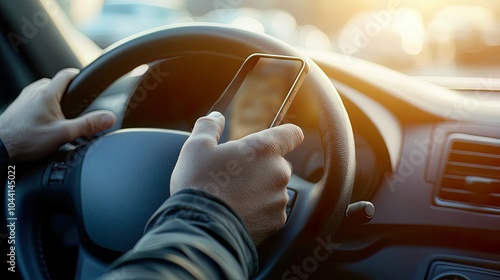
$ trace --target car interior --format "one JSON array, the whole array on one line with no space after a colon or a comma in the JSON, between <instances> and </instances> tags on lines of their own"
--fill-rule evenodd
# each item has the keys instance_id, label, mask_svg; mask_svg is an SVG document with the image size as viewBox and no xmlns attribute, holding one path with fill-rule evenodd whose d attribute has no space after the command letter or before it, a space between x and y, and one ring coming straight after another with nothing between
<instances>
[{"instance_id":1,"label":"car interior","mask_svg":"<svg viewBox=\"0 0 500 280\"><path fill-rule=\"evenodd\" d=\"M112 129L91 137L77 139L42 160L17 166L16 198L17 210L16 260L20 279L94 279L105 272L109 264L134 246L142 235L145 222L169 195L169 179L181 148L197 118L205 115L227 86L245 59L254 52L296 56L309 62L311 69L283 121L301 126L305 136L304 143L285 157L293 164L293 175L289 185L288 220L284 227L258 248L260 265L256 279L423 279L427 280L500 279L500 83L497 64L476 79L464 78L445 79L433 74L411 75L365 59L332 51L293 45L273 36L249 31L223 23L196 22L166 25L138 33L102 49L74 26L63 11L64 5L48 0L0 1L0 68L0 107L4 110L29 83L44 77L51 77L61 69L71 67L80 68L81 72L70 85L61 103L65 117L72 118L86 112L103 109L113 111L118 120ZM328 255L315 254L320 245ZM488 54L499 52L488 48Z\"/></svg>"}]
</instances>

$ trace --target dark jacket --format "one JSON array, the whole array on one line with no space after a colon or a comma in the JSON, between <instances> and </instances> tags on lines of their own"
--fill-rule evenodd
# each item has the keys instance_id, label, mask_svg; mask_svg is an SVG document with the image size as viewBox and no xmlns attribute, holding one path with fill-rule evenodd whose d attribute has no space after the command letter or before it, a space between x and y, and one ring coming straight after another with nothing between
<instances>
[{"instance_id":1,"label":"dark jacket","mask_svg":"<svg viewBox=\"0 0 500 280\"><path fill-rule=\"evenodd\" d=\"M169 198L152 216L146 227L145 234L132 250L128 252L111 265L111 271L100 279L248 279L258 270L257 253L252 240L238 215L222 201L206 193L193 190L184 190Z\"/></svg>"}]
</instances>

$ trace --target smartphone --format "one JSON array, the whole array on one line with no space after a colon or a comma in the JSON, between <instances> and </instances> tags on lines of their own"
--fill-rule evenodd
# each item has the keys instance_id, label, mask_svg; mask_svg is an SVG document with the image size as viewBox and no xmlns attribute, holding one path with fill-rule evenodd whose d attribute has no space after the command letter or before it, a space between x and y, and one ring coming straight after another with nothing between
<instances>
[{"instance_id":1,"label":"smartphone","mask_svg":"<svg viewBox=\"0 0 500 280\"><path fill-rule=\"evenodd\" d=\"M246 59L224 92L214 105L209 112L218 111L225 115L226 122L224 133L221 138L220 143L239 139L249 134L279 125L292 102L309 69L308 63L304 59L297 57L257 53L250 56Z\"/></svg>"}]
</instances>

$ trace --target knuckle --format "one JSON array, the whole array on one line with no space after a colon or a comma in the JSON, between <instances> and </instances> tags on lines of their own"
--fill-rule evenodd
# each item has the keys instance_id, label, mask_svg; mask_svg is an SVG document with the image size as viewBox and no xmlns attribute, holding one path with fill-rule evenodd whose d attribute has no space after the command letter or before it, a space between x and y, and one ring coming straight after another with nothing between
<instances>
[{"instance_id":1,"label":"knuckle","mask_svg":"<svg viewBox=\"0 0 500 280\"><path fill-rule=\"evenodd\" d=\"M276 180L278 184L280 187L288 185L290 178L290 176L285 172L278 172L276 176Z\"/></svg>"},{"instance_id":2,"label":"knuckle","mask_svg":"<svg viewBox=\"0 0 500 280\"><path fill-rule=\"evenodd\" d=\"M304 136L303 132L301 128L295 125L291 124L290 125L293 130L293 135L296 139L298 143L302 142L304 138Z\"/></svg>"},{"instance_id":3,"label":"knuckle","mask_svg":"<svg viewBox=\"0 0 500 280\"><path fill-rule=\"evenodd\" d=\"M285 225L286 221L286 213L284 209L278 213L276 217L276 222L275 226L273 230L276 231L277 231L283 227Z\"/></svg>"},{"instance_id":4,"label":"knuckle","mask_svg":"<svg viewBox=\"0 0 500 280\"><path fill-rule=\"evenodd\" d=\"M284 195L282 194L279 199L276 203L276 206L275 204L278 214L277 212L277 216L280 216L281 213L285 213L286 207L288 201L288 197L285 193Z\"/></svg>"},{"instance_id":5,"label":"knuckle","mask_svg":"<svg viewBox=\"0 0 500 280\"><path fill-rule=\"evenodd\" d=\"M45 85L50 83L51 81L51 80L47 78L43 78L39 80L39 84Z\"/></svg>"},{"instance_id":6,"label":"knuckle","mask_svg":"<svg viewBox=\"0 0 500 280\"><path fill-rule=\"evenodd\" d=\"M253 145L254 146L258 156L265 156L279 154L279 150L275 141L273 141L270 139L257 139Z\"/></svg>"},{"instance_id":7,"label":"knuckle","mask_svg":"<svg viewBox=\"0 0 500 280\"><path fill-rule=\"evenodd\" d=\"M289 163L282 163L279 168L275 171L275 179L277 183L280 187L288 185L291 175L291 170L288 164Z\"/></svg>"},{"instance_id":8,"label":"knuckle","mask_svg":"<svg viewBox=\"0 0 500 280\"><path fill-rule=\"evenodd\" d=\"M52 100L52 96L48 87L44 86L40 88L39 88L34 95L31 96L30 99L35 100L37 100L37 102L41 102L42 104L46 104Z\"/></svg>"},{"instance_id":9,"label":"knuckle","mask_svg":"<svg viewBox=\"0 0 500 280\"><path fill-rule=\"evenodd\" d=\"M41 86L37 91L38 92L37 95L42 97L46 97L48 96L50 92L49 87L45 86Z\"/></svg>"},{"instance_id":10,"label":"knuckle","mask_svg":"<svg viewBox=\"0 0 500 280\"><path fill-rule=\"evenodd\" d=\"M84 121L84 125L82 133L86 135L89 135L97 131L98 130L98 126L96 122L90 118L85 118Z\"/></svg>"},{"instance_id":11,"label":"knuckle","mask_svg":"<svg viewBox=\"0 0 500 280\"><path fill-rule=\"evenodd\" d=\"M218 126L219 124L219 122L215 120L216 119L206 116L202 117L200 117L197 121L198 125L203 125Z\"/></svg>"},{"instance_id":12,"label":"knuckle","mask_svg":"<svg viewBox=\"0 0 500 280\"><path fill-rule=\"evenodd\" d=\"M51 79L43 78L27 86L21 91L20 96L26 96L30 95L33 96L44 95L48 93L48 86L46 86L50 83Z\"/></svg>"},{"instance_id":13,"label":"knuckle","mask_svg":"<svg viewBox=\"0 0 500 280\"><path fill-rule=\"evenodd\" d=\"M289 198L285 187L282 194L283 197L282 202L282 209L286 209L287 203L288 205Z\"/></svg>"},{"instance_id":14,"label":"knuckle","mask_svg":"<svg viewBox=\"0 0 500 280\"><path fill-rule=\"evenodd\" d=\"M304 136L303 132L301 128L295 125L291 124L285 124L286 138L284 137L283 141L287 146L287 151L291 151L292 150L303 142L304 138Z\"/></svg>"},{"instance_id":15,"label":"knuckle","mask_svg":"<svg viewBox=\"0 0 500 280\"><path fill-rule=\"evenodd\" d=\"M191 135L189 139L186 141L186 145L187 145L193 148L198 147L205 147L210 145L213 141L213 140L210 136L202 134L198 134L200 135Z\"/></svg>"},{"instance_id":16,"label":"knuckle","mask_svg":"<svg viewBox=\"0 0 500 280\"><path fill-rule=\"evenodd\" d=\"M56 78L57 77L64 79L69 79L75 76L79 71L77 69L67 68L60 71L56 74Z\"/></svg>"}]
</instances>

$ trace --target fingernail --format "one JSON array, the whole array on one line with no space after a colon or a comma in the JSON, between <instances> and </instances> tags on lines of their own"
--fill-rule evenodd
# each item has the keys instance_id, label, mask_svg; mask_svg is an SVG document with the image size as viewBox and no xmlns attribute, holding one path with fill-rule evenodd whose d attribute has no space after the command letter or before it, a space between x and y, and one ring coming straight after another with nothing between
<instances>
[{"instance_id":1,"label":"fingernail","mask_svg":"<svg viewBox=\"0 0 500 280\"><path fill-rule=\"evenodd\" d=\"M102 129L106 129L112 126L114 122L114 118L110 115L108 114L104 114L101 119L101 127Z\"/></svg>"},{"instance_id":2,"label":"fingernail","mask_svg":"<svg viewBox=\"0 0 500 280\"><path fill-rule=\"evenodd\" d=\"M215 118L220 118L224 116L219 112L217 111L214 111L212 112L207 116Z\"/></svg>"}]
</instances>

